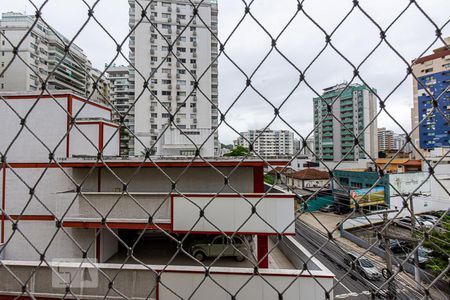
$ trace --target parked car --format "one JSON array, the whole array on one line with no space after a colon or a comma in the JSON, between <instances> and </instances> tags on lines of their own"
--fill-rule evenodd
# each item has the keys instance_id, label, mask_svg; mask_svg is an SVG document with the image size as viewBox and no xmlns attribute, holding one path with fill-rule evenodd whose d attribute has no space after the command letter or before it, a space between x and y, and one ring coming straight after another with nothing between
<instances>
[{"instance_id":1,"label":"parked car","mask_svg":"<svg viewBox=\"0 0 450 300\"><path fill-rule=\"evenodd\" d=\"M390 240L390 245L389 245L392 252L392 253L397 254L401 254L408 253L409 250L406 242L395 239L396 240ZM383 242L381 242L379 246L381 249L386 250L385 246Z\"/></svg>"},{"instance_id":2,"label":"parked car","mask_svg":"<svg viewBox=\"0 0 450 300\"><path fill-rule=\"evenodd\" d=\"M410 229L412 226L412 222L411 217L407 216L399 219L395 219L393 222L393 225L402 227ZM417 220L415 220L415 229L417 230L424 229L428 229L433 227L433 225L431 222L427 221L423 221L419 219Z\"/></svg>"},{"instance_id":3,"label":"parked car","mask_svg":"<svg viewBox=\"0 0 450 300\"><path fill-rule=\"evenodd\" d=\"M223 234L218 236L214 236L198 242L193 244L190 249L190 253L197 259L202 262L206 258L212 257L211 258L220 256L223 257L234 257L236 261L243 261L245 258L243 254L248 256L252 253L254 248L253 244L253 240L251 236L237 236L233 237L233 245L230 245L229 240Z\"/></svg>"},{"instance_id":4,"label":"parked car","mask_svg":"<svg viewBox=\"0 0 450 300\"><path fill-rule=\"evenodd\" d=\"M429 261L430 257L429 256L431 252L430 252L431 250L426 248L420 247L419 247L417 251L418 251L418 257L419 265L423 266L425 264ZM408 260L410 263L414 264L414 254L412 254L408 259ZM408 255L410 251L407 251L409 252L405 254L400 256L400 257L404 258Z\"/></svg>"},{"instance_id":5,"label":"parked car","mask_svg":"<svg viewBox=\"0 0 450 300\"><path fill-rule=\"evenodd\" d=\"M352 252L348 252L346 258L344 258L344 262L348 265L351 265L351 262L355 262L356 271L362 275L364 277L369 280L377 280L381 279L381 273L377 267L373 265L373 263L367 258L363 256L361 257L356 253Z\"/></svg>"},{"instance_id":6,"label":"parked car","mask_svg":"<svg viewBox=\"0 0 450 300\"><path fill-rule=\"evenodd\" d=\"M334 204L330 204L328 205L327 205L321 208L320 209L321 212L334 212L336 210L336 206Z\"/></svg>"},{"instance_id":7,"label":"parked car","mask_svg":"<svg viewBox=\"0 0 450 300\"><path fill-rule=\"evenodd\" d=\"M433 225L439 222L439 218L435 216L426 214L424 215L419 215L418 218L419 219L422 221L427 221L432 223Z\"/></svg>"}]
</instances>

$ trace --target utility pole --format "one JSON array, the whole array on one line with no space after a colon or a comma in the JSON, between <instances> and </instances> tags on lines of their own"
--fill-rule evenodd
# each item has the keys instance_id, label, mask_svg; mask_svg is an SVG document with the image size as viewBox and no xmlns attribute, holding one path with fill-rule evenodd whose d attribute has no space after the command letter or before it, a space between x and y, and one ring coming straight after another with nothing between
<instances>
[{"instance_id":1,"label":"utility pole","mask_svg":"<svg viewBox=\"0 0 450 300\"><path fill-rule=\"evenodd\" d=\"M418 247L418 241L417 241L414 253L414 261L415 277L416 285L417 283L419 289L421 288L420 273L419 262ZM410 201L411 221L411 236L414 240L415 236L415 229L416 221L414 216L414 212L413 195L411 195Z\"/></svg>"},{"instance_id":2,"label":"utility pole","mask_svg":"<svg viewBox=\"0 0 450 300\"><path fill-rule=\"evenodd\" d=\"M392 251L390 245L390 239L388 235L389 234L384 234L383 237L383 241L385 246L386 258L386 268L387 270L386 279L389 279L387 298L389 300L395 300L396 298L396 290L395 279L393 278L389 278L391 277L393 273L392 268ZM387 230L388 216L388 212L384 212L383 215L383 220L385 228L386 232Z\"/></svg>"}]
</instances>

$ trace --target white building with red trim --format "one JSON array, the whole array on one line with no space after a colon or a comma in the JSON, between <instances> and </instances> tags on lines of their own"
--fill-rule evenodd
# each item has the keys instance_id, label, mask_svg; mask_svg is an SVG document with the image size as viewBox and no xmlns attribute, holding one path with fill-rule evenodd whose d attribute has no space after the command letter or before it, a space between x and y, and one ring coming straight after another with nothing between
<instances>
[{"instance_id":1,"label":"white building with red trim","mask_svg":"<svg viewBox=\"0 0 450 300\"><path fill-rule=\"evenodd\" d=\"M239 292L241 299L272 299L286 289L283 299L323 299L325 294L333 285L334 275L314 258L308 262L308 270L304 270L300 258L312 256L292 237L295 233L294 194L264 192L263 170L266 165L285 165L285 161L273 161L226 159L199 160L149 157L124 160L119 158L119 131L111 119L111 111L102 105L90 102L71 94L58 94L47 96L25 95L0 95L0 151L1 157L0 188L2 216L0 226L1 236L0 297L32 294L46 299L62 297L69 290L51 284L55 269L77 270L81 267L70 259L84 259L82 266L100 272L97 286L84 290L68 289L83 299L103 296L112 288L130 298L174 299L187 298L194 293L196 299L210 299L213 294L220 299L229 299L229 295L222 287L236 294L244 282L249 281ZM209 235L235 234L251 236L257 245L254 250L255 263L223 260L208 268L208 277L205 281L205 268L191 258L176 254L173 261L167 255L171 248L170 238L158 253L158 240L151 239L157 234L179 240L187 234L195 239ZM140 252L137 248L129 249L124 242L131 232L141 233L143 229L150 233L150 247ZM133 254L145 263L127 262L124 252ZM17 274L20 280L31 282L25 289L11 273ZM291 246L273 248L280 239ZM112 281L108 278L118 272L120 279ZM65 260L56 268L55 260Z\"/></svg>"}]
</instances>

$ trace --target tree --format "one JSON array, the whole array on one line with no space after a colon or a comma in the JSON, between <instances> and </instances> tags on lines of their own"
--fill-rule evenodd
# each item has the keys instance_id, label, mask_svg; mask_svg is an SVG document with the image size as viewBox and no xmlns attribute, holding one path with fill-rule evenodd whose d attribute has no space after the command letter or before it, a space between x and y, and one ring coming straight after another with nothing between
<instances>
[{"instance_id":1,"label":"tree","mask_svg":"<svg viewBox=\"0 0 450 300\"><path fill-rule=\"evenodd\" d=\"M228 153L227 153L223 155L229 157L238 156L244 156L248 154L249 152L250 151L246 148L238 145Z\"/></svg>"}]
</instances>

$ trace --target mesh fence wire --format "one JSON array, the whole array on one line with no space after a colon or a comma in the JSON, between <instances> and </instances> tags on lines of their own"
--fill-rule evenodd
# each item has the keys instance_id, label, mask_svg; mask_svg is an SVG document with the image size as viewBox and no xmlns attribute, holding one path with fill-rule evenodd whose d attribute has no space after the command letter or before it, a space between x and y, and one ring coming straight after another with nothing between
<instances>
[{"instance_id":1,"label":"mesh fence wire","mask_svg":"<svg viewBox=\"0 0 450 300\"><path fill-rule=\"evenodd\" d=\"M90 3L81 0L89 14L72 39L66 40L49 25L59 43L64 46L64 54L45 76L29 63L20 50L39 22L47 23L41 14L50 1L39 3L29 1L36 11L32 25L17 42L12 41L4 31L0 32L2 48L12 56L0 70L0 77L6 78L16 62L21 61L37 79L40 95L26 111L17 111L4 95L0 97L7 112L21 126L7 146L0 149L1 169L21 182L21 188L28 194L19 215L12 215L5 206L1 207L3 224L11 225L11 235L4 237L2 251L14 243L14 236L21 236L39 257L39 264L24 275L1 260L0 265L19 288L14 296L40 297L30 286L41 268L49 267L54 274L61 275L46 254L58 234L63 234L72 241L77 257L99 272L104 292L99 297L132 298L120 289L121 276L128 263L139 264L147 272L156 278L156 284L146 288L148 298L154 297L159 284L181 299L175 287L165 282L163 275L174 264L177 256L184 255L188 257L192 265L201 266L204 277L188 298L195 299L196 293L208 278L216 288L228 294L231 299L240 299L240 292L256 277L260 277L282 299L292 284L304 274L313 275L307 264L317 258L331 268L336 277L331 288L326 288L313 276L314 280L321 288L322 298L362 298L413 299L448 298L447 292L443 287L449 282L449 227L448 210L441 212L431 226L426 226L421 217L414 212L413 203L423 185L432 180L444 191L441 201L449 201L450 195L447 184L435 174L435 169L449 158L448 147L439 159L431 160L413 143L411 136L418 131L420 126L439 115L448 123L450 118L447 108L439 104L449 102L449 81L444 81L443 93L435 94L414 74L411 60L398 51L389 37L390 28L411 10L418 11L435 30L435 37L431 43L422 45L423 51L418 57L425 56L436 44L450 48L441 34L450 20L441 24L436 23L422 7L420 1L409 1L388 26L381 26L357 0L352 0L352 6L331 31L321 26L322 21L308 12L307 1L299 1L289 20L276 35L259 20L251 8L259 1L242 1L242 14L228 37L219 38L217 29L200 13L202 5L212 5L207 1L185 1L191 12L183 22L177 23L177 30L168 35L151 16L155 5L161 5L161 1L129 1L142 12L130 24L130 32L123 40L117 40L95 15L101 0ZM358 201L339 180L334 179L335 172L356 149L372 162L377 177L362 197L369 195L387 175L392 163L406 147L411 147L422 161L426 175L411 192L403 193L392 184L388 187L400 198L403 205L393 212L397 218L409 214L413 232L408 246L402 245L399 255L391 253L390 246L384 245L390 259L372 255L371 251L390 240L399 239L395 232L396 218L391 217L380 224L370 217L372 213L359 206ZM116 46L116 53L98 77L86 74L91 85L82 108L75 113L60 105L49 83L68 57L83 70L85 66L72 51L78 38L92 23L97 24ZM284 289L277 288L260 273L260 263L280 247L292 247L283 235L285 231L279 231L259 213L259 205L281 185L300 200L295 213L296 238L310 250L310 257L297 256L305 264L302 272ZM263 127L264 132L277 121L300 137L301 148L279 168L271 167L270 158L255 150L255 142L242 135L228 116L244 94L252 91L273 113L272 119ZM188 243L195 234L175 235L156 221L159 212L173 195L180 196L198 207L198 218L190 231L200 222L208 222L230 242L212 261L206 263L189 250ZM323 47L304 68L299 67L276 45L297 18L306 18L320 31L323 38ZM378 109L373 117L358 134L333 111L338 98L355 82L363 83L377 99ZM333 38L348 18L360 12L367 22L374 25L379 32L377 43L361 61L353 61L335 46ZM386 114L401 130L406 137L406 143L382 166L376 163L375 158L360 142L363 135L381 114ZM255 76L270 56L279 54L298 74L298 82L278 105L263 94L254 83ZM332 101L325 99L308 76L309 71L325 50L332 51L345 61L352 70L348 81ZM387 46L404 66L404 76L384 98L366 81L362 67L380 46ZM270 48L251 73L243 70L240 61L227 52L234 33L250 19L267 35ZM390 100L404 82L416 80L431 100L432 106L414 128L407 130L397 119L398 112L389 110ZM76 121L96 93L100 93L102 102L112 108L118 127L102 148L85 133ZM332 164L306 142L329 116L352 136L352 146L337 164ZM197 143L176 120L177 116L194 95L201 95L217 113L219 120L202 143ZM328 170L330 178L306 198L289 183L286 174L295 158L307 150ZM239 157L231 171L225 172L215 165L212 158L201 155L208 139L213 138L225 127L244 139L249 145L249 152ZM209 80L211 68L217 68L219 58L231 64L245 77L245 84L228 106L221 106L201 85L202 80ZM280 112L286 103L297 101L292 95L299 88L307 89L320 99L324 107L321 121L314 123L314 128L305 135ZM207 207L226 191L234 193L247 202L249 207L248 216L235 233L226 233L207 216ZM177 49L178 43L195 23L203 26L211 35L210 41L217 43L217 54L213 54L207 66L194 72ZM27 121L43 100L43 95L48 95L69 120L69 128L54 148L44 142L43 133ZM124 112L120 110L102 88L102 79L118 59L126 60L136 81L143 82L142 88L136 85L132 99ZM79 132L98 152L93 164L80 179L64 169L63 162L54 155L64 144L70 132ZM166 46L166 54L149 70L141 70L135 66L125 47L130 38L145 23L150 24L152 34ZM197 162L202 162L209 169L223 178L223 184L203 208L195 204L178 186ZM182 171L175 176L164 168L164 162L153 154L158 143L170 128L177 128L195 149ZM168 122L149 143L141 139L127 119L139 101L147 101L145 94L150 94L168 116ZM30 179L14 166L14 161L9 159L15 143L25 133L31 135L48 154L48 166L41 168L38 178ZM193 82L190 91L177 102L177 107L168 107L163 96L151 89L152 80L168 62L175 63L186 73L187 80ZM273 180L255 203L233 183L233 176L246 162L255 158L265 163L273 174ZM159 206L149 211L129 188L148 163L152 163L159 175L170 183L171 189L165 193ZM57 214L37 192L52 164L72 184L75 195L64 212ZM269 227L276 232L265 257L257 257L251 252L244 252L235 242L238 232L255 214ZM79 201L85 201L95 212L102 225L86 247L82 246L67 228L62 225L70 210ZM109 225L110 213L127 197L142 210L148 220L146 225L130 243ZM211 271L229 248L233 248L253 270L253 275L235 291L229 290ZM127 135L144 150L135 157L140 161L129 176L121 176L103 152L119 133ZM101 212L84 189L90 177L95 175L99 167L120 183L122 188L106 213ZM56 223L47 246L42 249L36 247L21 225L26 222L27 208L36 202ZM175 248L166 262L160 268L147 264L134 252L150 230L163 234ZM88 255L102 232L109 232L127 253L117 262L121 267L113 272L107 272ZM346 205L349 212L334 225L324 222L323 213L308 210L308 206L319 194L328 192L330 185L347 193L334 198L337 202L351 199ZM338 237L343 224L350 220L366 223L361 235L366 237L366 247L361 248ZM420 280L404 269L425 246L440 254L440 259L431 259L420 273ZM360 265L368 255L383 274L382 280L374 281L365 276ZM60 277L65 284L64 298L83 298L83 292L74 288L70 279ZM353 281L359 282L366 288L355 294L345 287ZM356 256L345 263L341 263L350 251ZM336 292L344 287L349 293ZM262 138L262 131L254 140ZM9 126L2 121L2 127Z\"/></svg>"}]
</instances>

